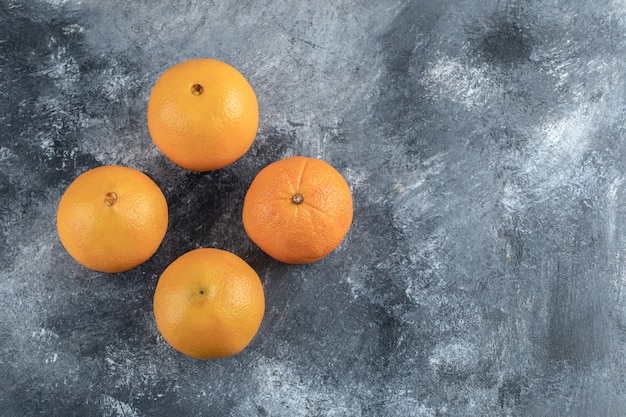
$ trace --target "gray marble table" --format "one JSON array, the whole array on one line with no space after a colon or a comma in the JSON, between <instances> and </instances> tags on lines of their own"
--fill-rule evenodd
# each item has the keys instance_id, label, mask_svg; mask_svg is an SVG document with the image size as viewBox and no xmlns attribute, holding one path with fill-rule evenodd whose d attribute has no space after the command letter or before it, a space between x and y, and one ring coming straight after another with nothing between
<instances>
[{"instance_id":1,"label":"gray marble table","mask_svg":"<svg viewBox=\"0 0 626 417\"><path fill-rule=\"evenodd\" d=\"M626 19L626 3L621 0L462 0L298 2L204 1L0 0L0 416L521 416L626 416ZM243 73L257 92L261 114L258 135L249 153L228 168L208 173L192 173L170 163L151 143L146 124L147 99L155 79L172 64L195 57L211 57L230 63ZM196 247L217 247L237 253L258 271L266 291L266 313L258 335L244 352L227 360L197 361L176 353L160 338L152 315L152 296L160 273L174 258ZM170 227L161 248L148 262L128 272L112 275L86 270L71 259L59 242L55 226L56 207L64 190L77 175L93 167L115 163L144 171L162 188L170 206ZM297 267L273 261L248 240L241 223L241 201L255 174L268 163L293 154L325 159L345 176L354 194L355 222L341 246L321 262Z\"/></svg>"}]
</instances>

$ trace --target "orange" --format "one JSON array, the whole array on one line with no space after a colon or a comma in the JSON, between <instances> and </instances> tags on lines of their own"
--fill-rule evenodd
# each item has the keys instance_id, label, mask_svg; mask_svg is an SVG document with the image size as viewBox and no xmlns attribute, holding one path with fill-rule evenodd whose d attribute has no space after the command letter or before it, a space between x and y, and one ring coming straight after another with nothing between
<instances>
[{"instance_id":1,"label":"orange","mask_svg":"<svg viewBox=\"0 0 626 417\"><path fill-rule=\"evenodd\" d=\"M154 311L157 327L164 339L175 349L188 356L199 359L216 359L235 355L244 349L257 333L264 315L265 303L263 286L256 272L243 259L228 251L212 248L203 248L190 251L180 257L168 266L159 279L154 296Z\"/></svg>"},{"instance_id":2,"label":"orange","mask_svg":"<svg viewBox=\"0 0 626 417\"><path fill-rule=\"evenodd\" d=\"M222 168L232 163L245 154L252 144L257 133L258 125L258 105L255 93L243 75L230 65L214 59L202 58L182 62L166 70L155 83L149 98L147 113L148 128L153 141L163 154L183 168L195 171L209 171Z\"/></svg>"},{"instance_id":3,"label":"orange","mask_svg":"<svg viewBox=\"0 0 626 417\"><path fill-rule=\"evenodd\" d=\"M144 173L127 167L117 166L102 166L88 171L77 177L65 191L59 203L57 213L57 228L59 237L67 252L78 262L84 266L97 271L113 273L129 270L143 263L155 253L164 238L168 223L168 208L166 200L160 188Z\"/></svg>"},{"instance_id":4,"label":"orange","mask_svg":"<svg viewBox=\"0 0 626 417\"><path fill-rule=\"evenodd\" d=\"M350 188L342 175L329 164L319 159L296 156L275 162L267 166L256 175L245 196L242 217L244 228L251 240L270 256L277 260L287 263L308 263L316 261L326 256L340 244L349 230L353 216L353 208Z\"/></svg>"}]
</instances>

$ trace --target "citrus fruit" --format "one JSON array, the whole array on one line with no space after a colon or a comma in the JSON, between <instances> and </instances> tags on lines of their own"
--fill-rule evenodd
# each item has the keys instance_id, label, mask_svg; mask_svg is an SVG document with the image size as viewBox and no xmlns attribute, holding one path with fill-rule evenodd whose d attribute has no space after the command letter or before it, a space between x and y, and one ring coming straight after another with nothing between
<instances>
[{"instance_id":1,"label":"citrus fruit","mask_svg":"<svg viewBox=\"0 0 626 417\"><path fill-rule=\"evenodd\" d=\"M185 253L168 266L160 277L155 291L153 308L157 327L166 342L181 353L197 359L216 359L231 356L240 352L248 345L258 331L264 314L265 304L263 286L256 272L243 259L228 251L212 248L201 248Z\"/></svg>"},{"instance_id":2,"label":"citrus fruit","mask_svg":"<svg viewBox=\"0 0 626 417\"><path fill-rule=\"evenodd\" d=\"M245 154L252 144L257 133L258 125L258 103L252 87L240 72L230 65L215 59L201 58L182 62L166 70L157 80L150 94L147 112L148 128L153 141L163 154L183 168L195 171L209 171L222 168L232 163Z\"/></svg>"},{"instance_id":3,"label":"citrus fruit","mask_svg":"<svg viewBox=\"0 0 626 417\"><path fill-rule=\"evenodd\" d=\"M270 256L277 260L287 263L308 263L316 261L326 256L340 244L350 227L353 215L352 199L350 189L346 181L336 169L323 160L299 156L295 156L273 162L261 170L254 179L245 196L242 217L244 228L251 240Z\"/></svg>"},{"instance_id":4,"label":"citrus fruit","mask_svg":"<svg viewBox=\"0 0 626 417\"><path fill-rule=\"evenodd\" d=\"M168 208L166 200L161 190L146 174L131 168L120 166L101 166L85 172L79 176L68 186L59 203L57 213L57 230L61 242L69 254L78 262L84 266L97 271L113 273L129 270L143 263L155 253L164 238L168 223Z\"/></svg>"}]
</instances>

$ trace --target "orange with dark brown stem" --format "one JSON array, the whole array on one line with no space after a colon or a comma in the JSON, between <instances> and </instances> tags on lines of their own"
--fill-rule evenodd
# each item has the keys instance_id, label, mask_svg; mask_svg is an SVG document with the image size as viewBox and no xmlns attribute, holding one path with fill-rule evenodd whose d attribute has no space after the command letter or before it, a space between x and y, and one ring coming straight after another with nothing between
<instances>
[{"instance_id":1,"label":"orange with dark brown stem","mask_svg":"<svg viewBox=\"0 0 626 417\"><path fill-rule=\"evenodd\" d=\"M351 226L353 215L352 197L349 186L341 174L329 164L319 159L298 156L288 158L272 163L259 172L248 189L244 201L242 218L245 230L252 241L271 257L286 263L309 263L322 259L339 246Z\"/></svg>"},{"instance_id":2,"label":"orange with dark brown stem","mask_svg":"<svg viewBox=\"0 0 626 417\"><path fill-rule=\"evenodd\" d=\"M79 263L91 269L110 273L121 272L134 268L149 259L159 247L165 235L168 224L168 207L165 197L157 185L144 173L127 167L117 166L102 166L85 172L75 179L66 190L59 203L57 214L57 229L61 242L70 255Z\"/></svg>"},{"instance_id":3,"label":"orange with dark brown stem","mask_svg":"<svg viewBox=\"0 0 626 417\"><path fill-rule=\"evenodd\" d=\"M202 248L187 252L168 266L159 279L154 296L154 313L157 326L164 339L174 348L184 354L199 359L218 359L234 355L242 351L256 335L264 315L265 303L263 286L256 272L242 259L230 252L212 248Z\"/></svg>"},{"instance_id":4,"label":"orange with dark brown stem","mask_svg":"<svg viewBox=\"0 0 626 417\"><path fill-rule=\"evenodd\" d=\"M195 171L209 171L222 168L234 162L246 153L254 141L258 127L258 105L256 96L251 86L241 73L228 64L214 59L201 58L182 62L166 70L159 78L152 89L148 104L147 115L148 128L153 141L164 155L183 168Z\"/></svg>"}]
</instances>

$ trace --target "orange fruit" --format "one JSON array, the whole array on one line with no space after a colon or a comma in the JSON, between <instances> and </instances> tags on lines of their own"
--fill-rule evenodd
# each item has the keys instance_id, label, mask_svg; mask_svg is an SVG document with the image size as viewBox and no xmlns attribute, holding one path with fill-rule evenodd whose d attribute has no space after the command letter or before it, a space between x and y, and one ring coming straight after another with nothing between
<instances>
[{"instance_id":1,"label":"orange fruit","mask_svg":"<svg viewBox=\"0 0 626 417\"><path fill-rule=\"evenodd\" d=\"M143 263L155 253L164 238L168 223L168 208L166 200L161 190L146 174L131 168L119 166L102 166L90 170L77 177L65 191L59 203L57 213L57 231L62 244L70 255L78 262L84 266L97 271L113 273L129 270Z\"/></svg>"},{"instance_id":2,"label":"orange fruit","mask_svg":"<svg viewBox=\"0 0 626 417\"><path fill-rule=\"evenodd\" d=\"M202 248L190 251L180 257L168 266L160 277L155 291L153 308L157 327L166 342L181 353L197 359L216 359L235 355L244 349L257 333L264 315L265 303L263 286L256 272L243 259L228 251L212 248Z\"/></svg>"},{"instance_id":3,"label":"orange fruit","mask_svg":"<svg viewBox=\"0 0 626 417\"><path fill-rule=\"evenodd\" d=\"M342 175L329 164L319 159L295 156L272 163L259 172L248 189L244 200L242 218L245 230L251 240L270 256L277 260L287 263L308 263L316 261L324 257L334 250L342 241L350 227L353 216L353 208L350 188Z\"/></svg>"},{"instance_id":4,"label":"orange fruit","mask_svg":"<svg viewBox=\"0 0 626 417\"><path fill-rule=\"evenodd\" d=\"M230 65L214 59L202 58L182 62L166 70L155 83L149 98L147 113L148 128L153 141L163 154L183 168L195 171L209 171L222 168L232 163L245 154L252 144L257 133L258 125L258 105L255 93L243 75Z\"/></svg>"}]
</instances>

